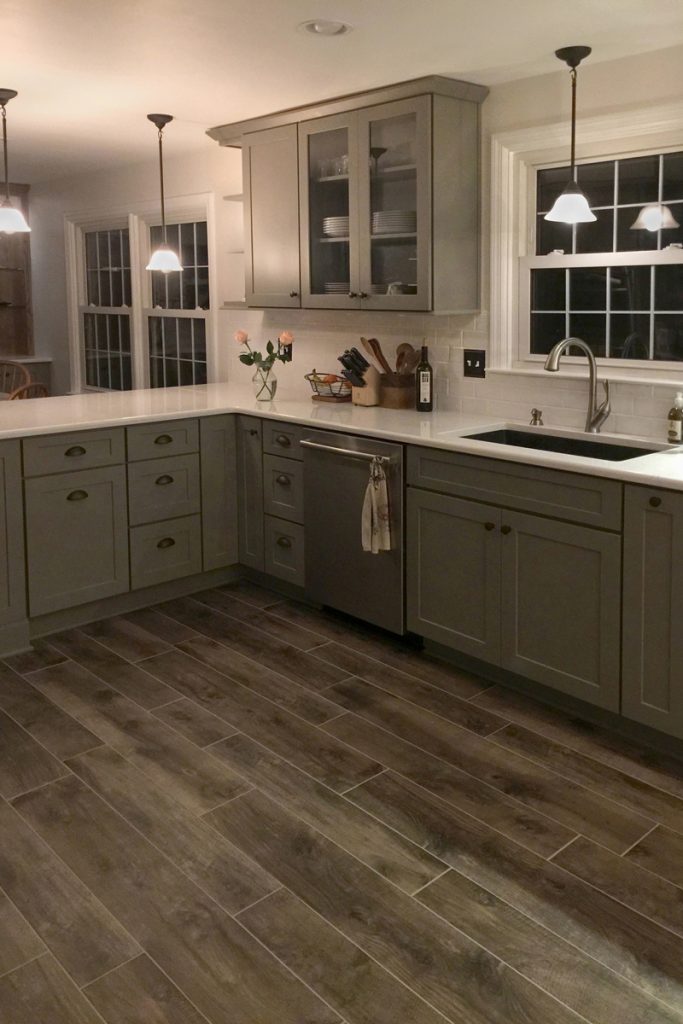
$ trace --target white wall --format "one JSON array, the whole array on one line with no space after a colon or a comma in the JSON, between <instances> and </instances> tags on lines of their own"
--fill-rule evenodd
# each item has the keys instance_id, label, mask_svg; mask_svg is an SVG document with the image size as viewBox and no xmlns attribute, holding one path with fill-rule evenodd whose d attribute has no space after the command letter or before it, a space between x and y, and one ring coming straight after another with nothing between
<instances>
[{"instance_id":1,"label":"white wall","mask_svg":"<svg viewBox=\"0 0 683 1024\"><path fill-rule=\"evenodd\" d=\"M219 314L219 379L248 380L252 372L238 362L238 351L231 334L242 326L260 345L286 327L296 334L294 363L277 368L282 395L305 395L308 389L302 375L312 369L335 371L337 354L363 334L377 336L388 353L401 341L428 342L437 373L437 401L441 408L475 410L524 420L533 404L544 409L545 423L581 427L585 416L586 383L566 380L561 374L535 379L492 377L484 381L462 380L462 348L486 348L488 341L488 304L489 158L491 133L569 119L569 84L566 69L552 74L494 87L483 107L482 313L476 317L433 317L420 314L404 314L287 310L266 312L225 310ZM68 378L62 221L65 213L100 210L157 197L156 163L153 158L143 165L45 185L32 191L35 325L37 350L54 357L58 390L67 390ZM631 109L683 98L683 46L607 63L588 62L581 67L579 83L579 116ZM172 159L172 132L167 132L167 189L169 196L212 191L217 198L219 302L235 298L235 259L227 251L240 247L239 206L222 201L222 195L241 192L239 153L221 149L207 140L191 158ZM671 402L671 387L629 383L614 386L612 430L664 436L666 412Z\"/></svg>"}]
</instances>

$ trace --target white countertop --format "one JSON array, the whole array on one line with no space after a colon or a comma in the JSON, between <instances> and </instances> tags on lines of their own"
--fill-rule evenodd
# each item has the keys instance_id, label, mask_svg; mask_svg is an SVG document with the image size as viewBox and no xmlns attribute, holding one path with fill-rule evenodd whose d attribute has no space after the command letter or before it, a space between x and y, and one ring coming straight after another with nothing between
<instances>
[{"instance_id":1,"label":"white countertop","mask_svg":"<svg viewBox=\"0 0 683 1024\"><path fill-rule=\"evenodd\" d=\"M311 426L349 432L477 455L654 486L683 490L683 447L669 448L620 462L526 449L487 442L469 440L461 435L487 429L507 427L530 429L527 424L511 423L489 416L467 415L449 412L419 413L415 411L314 402L310 400L277 399L269 403L256 401L249 387L232 384L211 384L178 388L95 393L0 403L0 439L133 424L148 421L233 412L291 421ZM657 443L606 432L597 436L564 429L532 428L536 431L557 435L622 443L634 440L647 447L657 447Z\"/></svg>"}]
</instances>

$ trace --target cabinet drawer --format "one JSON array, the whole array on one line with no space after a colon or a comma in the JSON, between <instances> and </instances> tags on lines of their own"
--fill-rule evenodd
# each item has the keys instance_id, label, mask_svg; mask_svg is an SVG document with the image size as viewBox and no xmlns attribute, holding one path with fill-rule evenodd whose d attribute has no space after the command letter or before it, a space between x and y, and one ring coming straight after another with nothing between
<instances>
[{"instance_id":1,"label":"cabinet drawer","mask_svg":"<svg viewBox=\"0 0 683 1024\"><path fill-rule=\"evenodd\" d=\"M303 463L272 455L265 455L263 460L264 478L264 494L265 510L268 514L299 523L303 523Z\"/></svg>"},{"instance_id":2,"label":"cabinet drawer","mask_svg":"<svg viewBox=\"0 0 683 1024\"><path fill-rule=\"evenodd\" d=\"M198 451L199 445L198 420L188 419L135 425L127 428L128 461L135 461L189 453Z\"/></svg>"},{"instance_id":3,"label":"cabinet drawer","mask_svg":"<svg viewBox=\"0 0 683 1024\"><path fill-rule=\"evenodd\" d=\"M301 525L266 516L265 521L265 572L300 586L304 586L304 531Z\"/></svg>"},{"instance_id":4,"label":"cabinet drawer","mask_svg":"<svg viewBox=\"0 0 683 1024\"><path fill-rule=\"evenodd\" d=\"M131 589L139 589L201 572L202 566L201 543L201 524L199 514L169 521L140 526L130 529Z\"/></svg>"},{"instance_id":5,"label":"cabinet drawer","mask_svg":"<svg viewBox=\"0 0 683 1024\"><path fill-rule=\"evenodd\" d=\"M131 526L197 513L200 509L200 489L199 456L194 454L170 458L148 460L130 464L128 468L129 508L129 520Z\"/></svg>"},{"instance_id":6,"label":"cabinet drawer","mask_svg":"<svg viewBox=\"0 0 683 1024\"><path fill-rule=\"evenodd\" d=\"M438 450L411 446L408 450L407 477L409 485L483 501L503 506L616 531L621 529L622 513L622 485L616 481L555 470Z\"/></svg>"},{"instance_id":7,"label":"cabinet drawer","mask_svg":"<svg viewBox=\"0 0 683 1024\"><path fill-rule=\"evenodd\" d=\"M303 452L299 443L303 433L303 427L298 425L267 420L263 420L263 452L275 455L282 455L292 459L303 460Z\"/></svg>"},{"instance_id":8,"label":"cabinet drawer","mask_svg":"<svg viewBox=\"0 0 683 1024\"><path fill-rule=\"evenodd\" d=\"M22 442L23 452L24 475L28 477L39 476L116 464L125 462L124 429L115 429L86 431L31 437Z\"/></svg>"}]
</instances>

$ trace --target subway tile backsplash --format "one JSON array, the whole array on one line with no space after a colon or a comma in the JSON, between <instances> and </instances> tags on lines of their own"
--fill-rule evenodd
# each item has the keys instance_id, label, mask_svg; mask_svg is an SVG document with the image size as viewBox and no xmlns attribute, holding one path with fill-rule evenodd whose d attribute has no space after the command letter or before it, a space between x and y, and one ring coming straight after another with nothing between
<instances>
[{"instance_id":1,"label":"subway tile backsplash","mask_svg":"<svg viewBox=\"0 0 683 1024\"><path fill-rule=\"evenodd\" d=\"M247 330L256 348L263 348L268 339L275 341L279 332L287 328L295 332L294 359L290 365L275 364L280 397L302 398L311 391L303 375L311 370L340 372L336 357L347 347L359 344L360 335L377 337L390 363L398 344L407 341L416 346L426 342L435 372L437 409L483 414L528 423L532 406L542 409L545 425L581 429L585 422L587 399L587 380L574 380L562 374L527 376L488 371L485 379L463 378L463 348L488 349L489 323L486 312L473 317L388 313L368 313L365 317L355 311L303 310L222 310L220 314L219 378L248 382L253 371L239 362L239 346L231 339L237 327ZM666 441L668 413L676 386L660 383L649 384L612 382L611 396L612 412L604 431L631 434Z\"/></svg>"}]
</instances>

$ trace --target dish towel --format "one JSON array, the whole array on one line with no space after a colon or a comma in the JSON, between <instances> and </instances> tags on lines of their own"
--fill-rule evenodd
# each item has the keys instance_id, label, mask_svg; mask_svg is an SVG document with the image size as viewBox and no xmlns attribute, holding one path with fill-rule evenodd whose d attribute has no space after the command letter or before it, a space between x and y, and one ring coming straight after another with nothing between
<instances>
[{"instance_id":1,"label":"dish towel","mask_svg":"<svg viewBox=\"0 0 683 1024\"><path fill-rule=\"evenodd\" d=\"M373 457L370 467L370 476L364 499L362 514L362 546L364 551L375 554L391 550L391 538L390 515L386 475L381 460Z\"/></svg>"}]
</instances>

